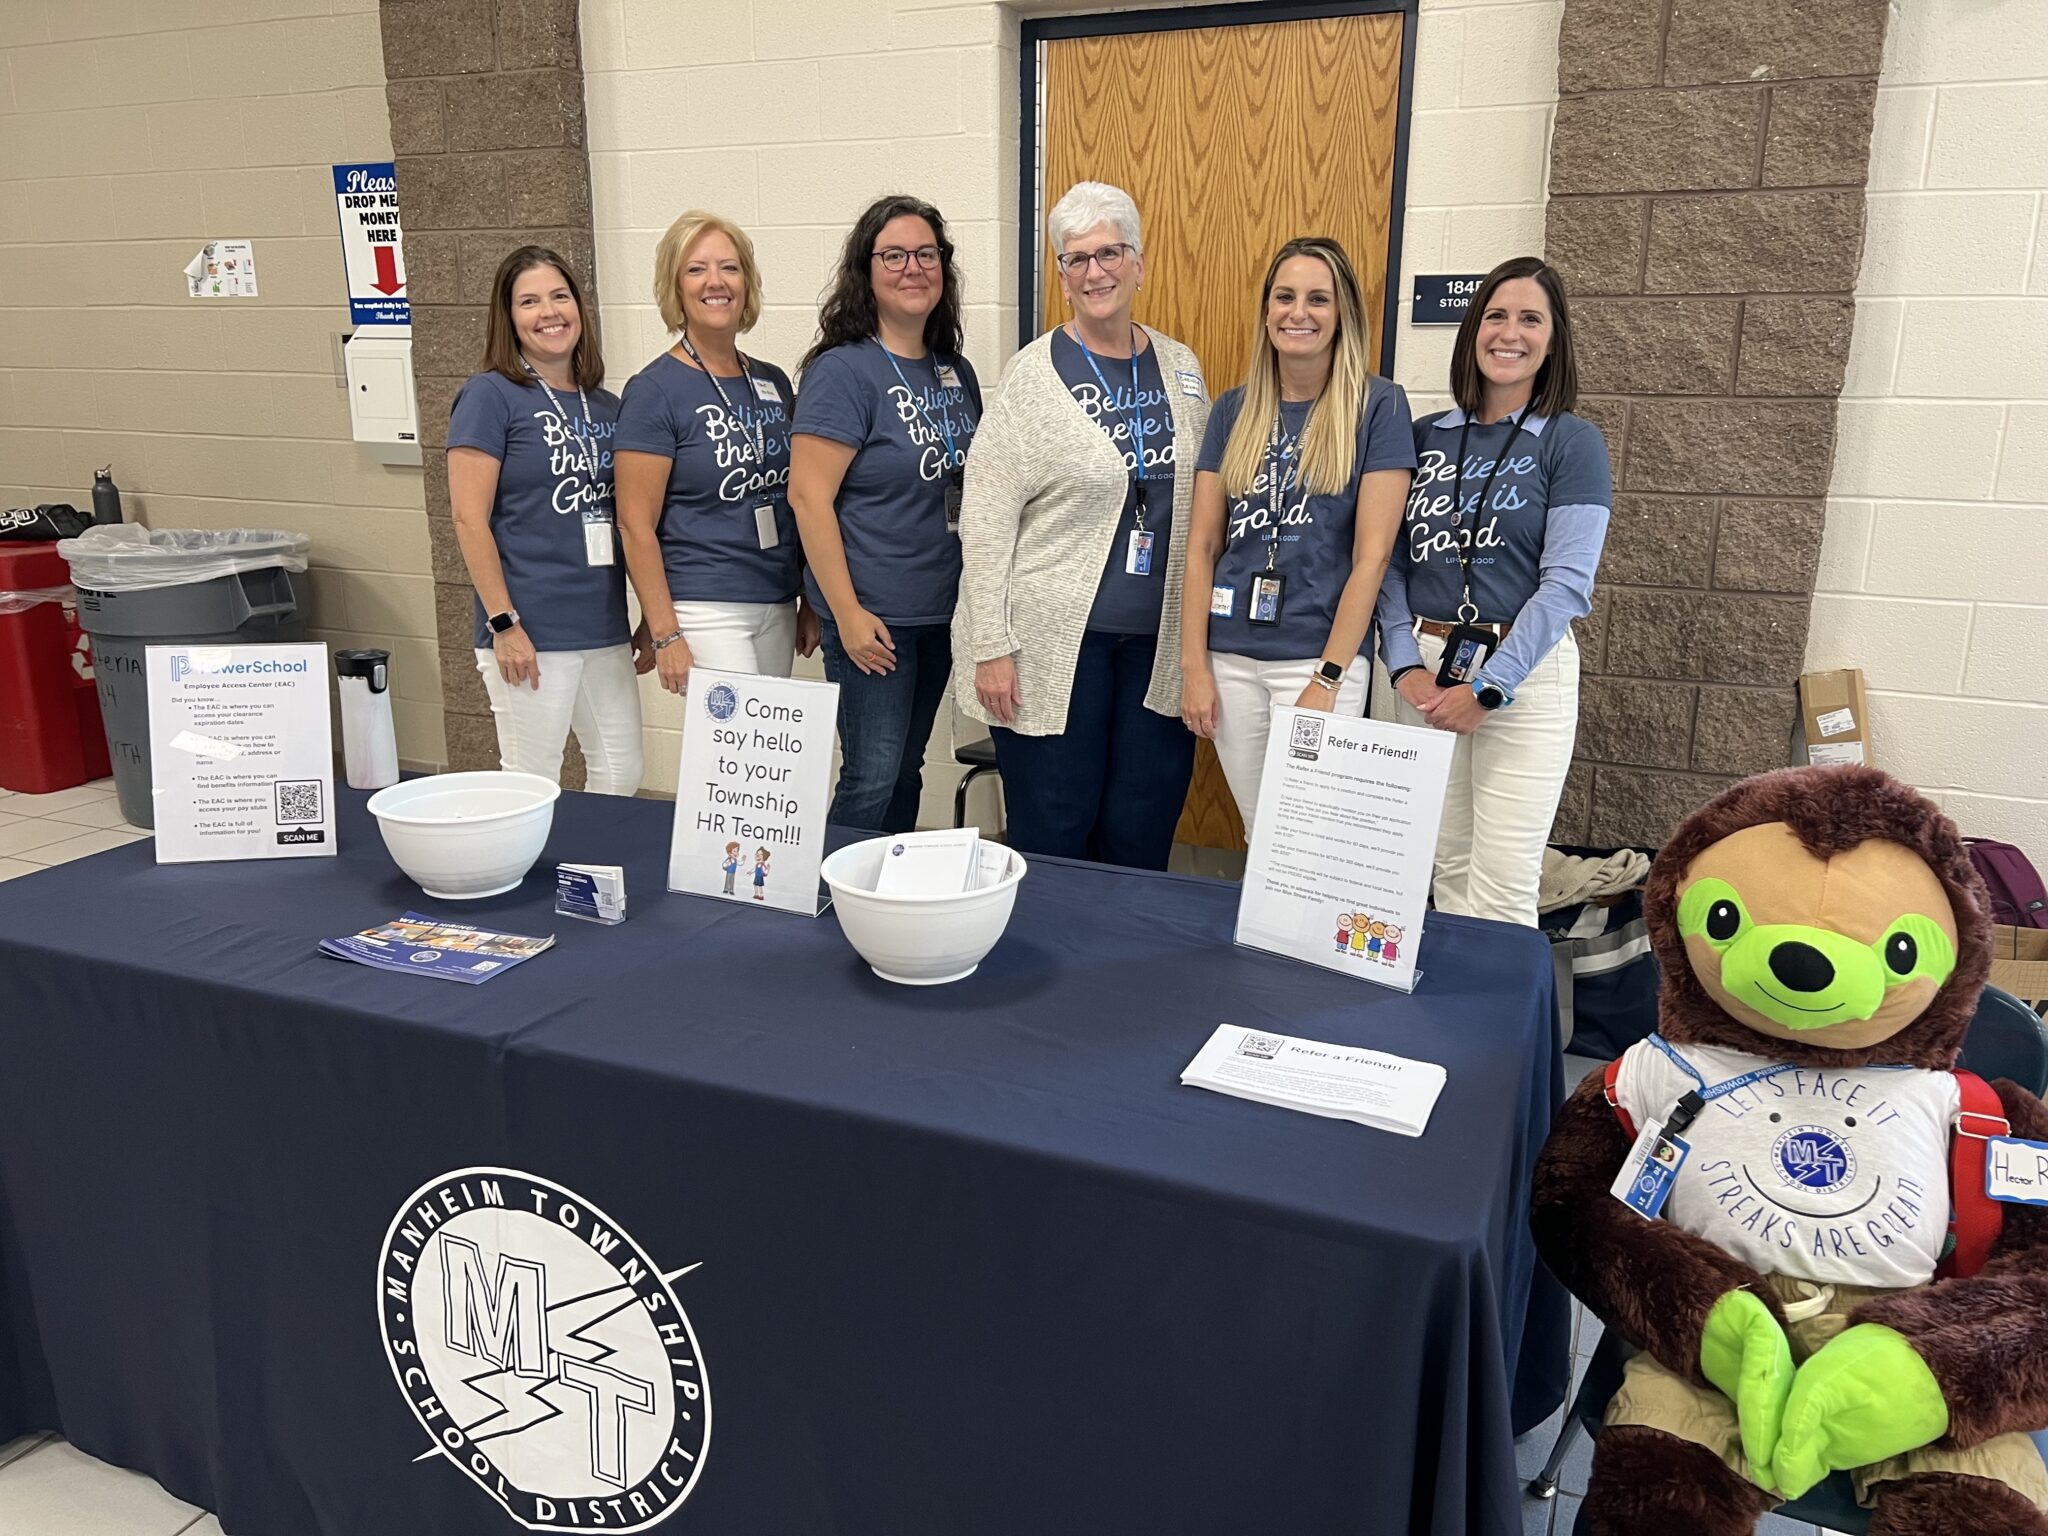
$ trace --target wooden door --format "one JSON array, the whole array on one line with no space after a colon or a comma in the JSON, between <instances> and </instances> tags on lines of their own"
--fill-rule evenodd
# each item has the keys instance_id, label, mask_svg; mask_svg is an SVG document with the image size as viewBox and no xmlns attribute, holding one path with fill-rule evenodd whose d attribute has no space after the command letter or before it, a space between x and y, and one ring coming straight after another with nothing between
<instances>
[{"instance_id":1,"label":"wooden door","mask_svg":"<svg viewBox=\"0 0 2048 1536\"><path fill-rule=\"evenodd\" d=\"M1148 264L1135 318L1185 342L1200 356L1212 396L1242 381L1257 318L1259 286L1273 251L1290 238L1311 234L1335 236L1350 256L1364 288L1372 356L1379 358L1393 221L1404 15L1391 13L1063 38L1042 43L1043 151L1039 198L1040 327L1063 319L1067 308L1043 241L1043 213L1075 181L1094 179L1123 187L1140 207ZM1243 828L1212 749L1204 742L1178 833L1180 842L1242 850Z\"/></svg>"}]
</instances>

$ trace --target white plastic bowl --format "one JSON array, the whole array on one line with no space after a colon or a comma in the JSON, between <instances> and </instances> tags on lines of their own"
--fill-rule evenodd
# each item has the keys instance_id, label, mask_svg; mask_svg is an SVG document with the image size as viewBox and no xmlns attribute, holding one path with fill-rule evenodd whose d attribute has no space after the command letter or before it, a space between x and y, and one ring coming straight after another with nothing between
<instances>
[{"instance_id":1,"label":"white plastic bowl","mask_svg":"<svg viewBox=\"0 0 2048 1536\"><path fill-rule=\"evenodd\" d=\"M874 891L890 836L854 843L826 857L821 870L845 936L879 978L906 985L939 985L969 977L1003 934L1014 907L1017 888L1029 867L1020 853L1006 849L1008 863L1004 877L993 885L955 895L882 895Z\"/></svg>"},{"instance_id":2,"label":"white plastic bowl","mask_svg":"<svg viewBox=\"0 0 2048 1536\"><path fill-rule=\"evenodd\" d=\"M543 852L560 786L538 775L508 771L474 771L442 774L405 781L374 793L367 806L377 818L387 849L401 869L432 898L461 900L491 896L515 889Z\"/></svg>"}]
</instances>

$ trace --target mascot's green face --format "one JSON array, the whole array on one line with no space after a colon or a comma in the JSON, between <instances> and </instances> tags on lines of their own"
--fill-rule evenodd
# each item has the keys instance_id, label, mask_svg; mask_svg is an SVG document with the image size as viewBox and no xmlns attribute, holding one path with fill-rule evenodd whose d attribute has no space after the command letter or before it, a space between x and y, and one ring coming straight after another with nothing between
<instances>
[{"instance_id":1,"label":"mascot's green face","mask_svg":"<svg viewBox=\"0 0 2048 1536\"><path fill-rule=\"evenodd\" d=\"M1689 866L1680 887L1676 920L1696 977L1726 1012L1762 1034L1840 1049L1860 1049L1890 1038L1918 1017L1956 968L1956 926L1946 893L1934 873L1915 853L1899 844L1874 839L1825 860L1812 855L1783 822L1745 828L1703 851Z\"/></svg>"}]
</instances>

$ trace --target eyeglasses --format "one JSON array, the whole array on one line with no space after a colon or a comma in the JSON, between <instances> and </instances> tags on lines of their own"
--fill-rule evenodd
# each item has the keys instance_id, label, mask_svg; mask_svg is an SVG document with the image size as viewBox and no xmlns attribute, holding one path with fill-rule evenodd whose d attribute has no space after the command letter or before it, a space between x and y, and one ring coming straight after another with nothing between
<instances>
[{"instance_id":1,"label":"eyeglasses","mask_svg":"<svg viewBox=\"0 0 2048 1536\"><path fill-rule=\"evenodd\" d=\"M872 253L872 259L879 259L887 271L900 272L904 271L913 258L922 270L933 270L940 266L943 252L935 245L926 245L912 250L896 247L881 248Z\"/></svg>"},{"instance_id":2,"label":"eyeglasses","mask_svg":"<svg viewBox=\"0 0 2048 1536\"><path fill-rule=\"evenodd\" d=\"M1092 252L1077 252L1058 255L1055 259L1062 270L1071 275L1078 275L1085 270L1090 261L1094 261L1104 273L1115 273L1121 266L1125 258L1134 248L1126 243L1116 243Z\"/></svg>"}]
</instances>

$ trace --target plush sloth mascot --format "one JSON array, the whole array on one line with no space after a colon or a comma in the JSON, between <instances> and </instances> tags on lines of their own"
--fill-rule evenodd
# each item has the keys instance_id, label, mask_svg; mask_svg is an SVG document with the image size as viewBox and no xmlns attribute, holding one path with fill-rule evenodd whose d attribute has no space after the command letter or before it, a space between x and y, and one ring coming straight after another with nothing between
<instances>
[{"instance_id":1,"label":"plush sloth mascot","mask_svg":"<svg viewBox=\"0 0 2048 1536\"><path fill-rule=\"evenodd\" d=\"M1987 1087L1954 1067L1988 970L1992 934L1982 888L1954 826L1926 799L1874 769L1805 767L1766 774L1733 787L1686 820L1653 865L1644 904L1662 979L1659 1032L1583 1082L1565 1106L1536 1168L1532 1223L1546 1263L1635 1352L1599 1437L1580 1529L1596 1536L1709 1536L1752 1531L1760 1515L1838 1470L1849 1472L1880 1536L2048 1536L2048 1475L2027 1433L2048 1425L2048 1207L1990 1202L1983 1188L1986 1134L2048 1141L2048 1108L2009 1080Z\"/></svg>"}]
</instances>

